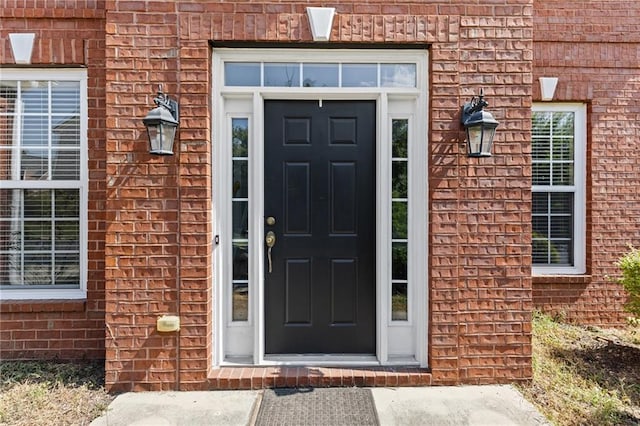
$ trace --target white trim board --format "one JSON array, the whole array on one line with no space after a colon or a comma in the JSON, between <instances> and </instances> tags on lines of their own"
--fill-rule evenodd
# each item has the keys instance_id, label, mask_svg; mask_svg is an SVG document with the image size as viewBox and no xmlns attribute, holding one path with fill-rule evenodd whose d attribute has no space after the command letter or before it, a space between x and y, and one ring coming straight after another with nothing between
<instances>
[{"instance_id":1,"label":"white trim board","mask_svg":"<svg viewBox=\"0 0 640 426\"><path fill-rule=\"evenodd\" d=\"M257 365L288 365L293 362L307 365L315 363L336 362L340 365L414 365L427 366L427 308L428 304L427 253L427 80L427 51L392 50L250 49L225 49L213 50L213 162L213 206L214 234L219 236L220 244L214 247L214 365L237 364L239 360ZM263 112L265 99L296 100L376 100L376 116L376 356L342 356L330 354L314 357L264 355L264 259L263 189L264 133ZM344 88L336 87L224 87L224 61L278 62L355 63L416 63L417 84L415 88L399 87ZM231 175L230 120L235 117L249 118L249 229L249 321L230 322L231 244ZM391 142L391 121L394 117L409 119L409 235L417 237L409 239L409 317L407 321L391 321Z\"/></svg>"}]
</instances>

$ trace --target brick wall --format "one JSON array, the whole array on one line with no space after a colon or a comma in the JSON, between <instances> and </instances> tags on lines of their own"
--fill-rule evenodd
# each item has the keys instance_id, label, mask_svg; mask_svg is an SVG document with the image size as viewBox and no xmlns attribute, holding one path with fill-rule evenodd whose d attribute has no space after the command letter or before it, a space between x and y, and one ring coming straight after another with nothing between
<instances>
[{"instance_id":1,"label":"brick wall","mask_svg":"<svg viewBox=\"0 0 640 426\"><path fill-rule=\"evenodd\" d=\"M23 302L2 304L2 348L40 348L29 357L78 357L90 351L67 352L86 344L99 354L106 344L106 380L110 390L205 389L212 362L212 283L211 182L211 53L208 40L229 40L298 42L311 40L304 4L294 2L266 3L116 0L79 2L46 0L30 2L4 1L1 63L13 62L5 33L37 30L34 64L86 64L89 69L90 162L89 289L87 302ZM474 5L460 0L441 2L340 2L332 33L332 42L403 43L430 44L429 181L429 276L423 280L429 287L429 358L434 384L506 382L531 377L530 315L531 307L530 248L530 177L529 142L532 66L532 3L520 0L504 0L500 4ZM500 126L493 157L479 160L466 157L459 121L459 107L483 87ZM149 111L158 83L181 103L180 137L172 157L149 156L142 118ZM179 333L159 335L154 329L158 315L179 314L183 323ZM8 357L27 357L26 352L3 352ZM66 346L54 354L52 345ZM103 308L107 335L104 341Z\"/></svg>"},{"instance_id":2,"label":"brick wall","mask_svg":"<svg viewBox=\"0 0 640 426\"><path fill-rule=\"evenodd\" d=\"M637 154L640 140L640 109L637 98L640 88L638 65L640 61L640 28L638 21L640 6L639 2L582 0L578 1L535 0L534 31L534 81L543 76L559 78L554 101L584 102L587 106L587 275L580 277L534 277L534 304L543 310L577 322L594 324L619 325L625 320L622 308L625 298L622 288L609 278L619 275L614 263L628 248L628 244L640 246L640 222L636 219L640 213L640 158ZM539 86L534 84L534 100L540 100Z\"/></svg>"},{"instance_id":3,"label":"brick wall","mask_svg":"<svg viewBox=\"0 0 640 426\"><path fill-rule=\"evenodd\" d=\"M634 219L638 212L638 109L635 95L640 87L637 75L639 33L635 22L640 6L621 1L504 0L498 4L470 5L461 0L444 2L339 2L331 38L333 42L402 43L430 44L429 179L429 278L429 358L434 384L503 382L530 377L532 286L530 275L530 112L532 99L539 99L537 76L560 77L555 100L587 102L589 118L587 276L534 278L534 305L582 322L620 324L621 288L605 278L616 273L613 261L631 244L640 245L640 229ZM3 0L0 4L0 63L13 64L7 34L11 32L37 32L33 65L86 65L89 73L89 280L87 301L43 301L3 302L0 306L1 358L101 357L106 344L106 377L110 390L199 389L207 386L214 337L212 327L211 222L211 116L211 41L311 41L304 3L138 1ZM483 87L493 114L501 122L492 158L470 159L464 155L458 108ZM140 119L149 111L158 84L180 101L182 117L175 157L149 156L145 132ZM182 331L161 336L154 330L157 316L168 312L181 315Z\"/></svg>"},{"instance_id":4,"label":"brick wall","mask_svg":"<svg viewBox=\"0 0 640 426\"><path fill-rule=\"evenodd\" d=\"M150 389L202 389L211 364L212 342L210 188L211 181L210 96L211 77L209 40L284 41L311 41L304 4L292 2L275 3L111 1L107 3L107 230L106 259L107 383L111 390ZM529 144L532 62L532 4L515 0L487 6L467 5L465 1L441 2L356 3L339 2L331 41L386 43L431 43L429 164L430 202L430 359L434 384L503 382L530 377L530 181ZM478 161L465 157L459 122L459 106L484 87L493 112L501 124L494 157ZM157 83L179 99L182 108L179 140L174 157L151 157L147 151L146 133L139 120L149 110ZM180 314L183 327L179 333L160 336L155 330L155 318L164 313Z\"/></svg>"},{"instance_id":5,"label":"brick wall","mask_svg":"<svg viewBox=\"0 0 640 426\"><path fill-rule=\"evenodd\" d=\"M88 268L87 299L82 301L58 301L50 300L0 301L0 359L104 359L104 275L105 205L105 124L104 11L102 2L91 0L65 1L55 0L25 1L0 0L0 64L9 68L14 64L8 33L32 32L36 34L32 58L32 66L85 66L88 70L88 149L89 186L88 209Z\"/></svg>"}]
</instances>

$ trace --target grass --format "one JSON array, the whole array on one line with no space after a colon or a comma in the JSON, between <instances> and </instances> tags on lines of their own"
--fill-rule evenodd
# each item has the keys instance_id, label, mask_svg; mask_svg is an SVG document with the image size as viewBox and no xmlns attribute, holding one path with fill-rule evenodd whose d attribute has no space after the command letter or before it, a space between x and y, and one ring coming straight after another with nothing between
<instances>
[{"instance_id":1,"label":"grass","mask_svg":"<svg viewBox=\"0 0 640 426\"><path fill-rule=\"evenodd\" d=\"M104 411L113 398L104 391L104 363L64 363L33 361L5 361L0 364L0 425L87 425Z\"/></svg>"},{"instance_id":2,"label":"grass","mask_svg":"<svg viewBox=\"0 0 640 426\"><path fill-rule=\"evenodd\" d=\"M555 425L640 425L640 332L635 328L630 327L626 330L609 330L565 324L543 314L535 314L533 325L533 381L528 385L519 387L524 395Z\"/></svg>"}]
</instances>

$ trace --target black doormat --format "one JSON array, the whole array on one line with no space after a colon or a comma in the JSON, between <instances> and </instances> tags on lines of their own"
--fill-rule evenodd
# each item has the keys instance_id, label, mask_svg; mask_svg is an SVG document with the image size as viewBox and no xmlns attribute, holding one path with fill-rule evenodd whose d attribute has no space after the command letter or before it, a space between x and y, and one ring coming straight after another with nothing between
<instances>
[{"instance_id":1,"label":"black doormat","mask_svg":"<svg viewBox=\"0 0 640 426\"><path fill-rule=\"evenodd\" d=\"M365 388L300 388L296 389L265 389L255 424L256 426L295 425L316 426L379 425L371 391Z\"/></svg>"}]
</instances>

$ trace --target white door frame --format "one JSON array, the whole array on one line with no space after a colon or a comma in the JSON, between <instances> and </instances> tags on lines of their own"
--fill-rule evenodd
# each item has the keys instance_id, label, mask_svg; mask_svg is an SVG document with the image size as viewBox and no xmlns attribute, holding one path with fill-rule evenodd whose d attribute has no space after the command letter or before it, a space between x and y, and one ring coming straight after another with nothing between
<instances>
[{"instance_id":1,"label":"white door frame","mask_svg":"<svg viewBox=\"0 0 640 426\"><path fill-rule=\"evenodd\" d=\"M386 365L394 364L427 366L428 299L427 254L427 51L421 50L227 49L213 51L213 157L212 164L214 233L221 243L214 245L213 295L214 299L214 364L287 365L291 364ZM376 100L376 357L321 356L264 357L264 216L264 163L264 103L266 99L296 100ZM284 87L224 87L224 64L228 62L416 63L417 88L384 87L368 88ZM249 320L242 323L230 321L231 245L231 156L230 139L232 118L247 118L249 122L249 256ZM409 282L409 320L403 322L391 321L390 279L391 275L391 120L395 118L407 119L409 123L409 236L416 236L409 240L408 278Z\"/></svg>"}]
</instances>

